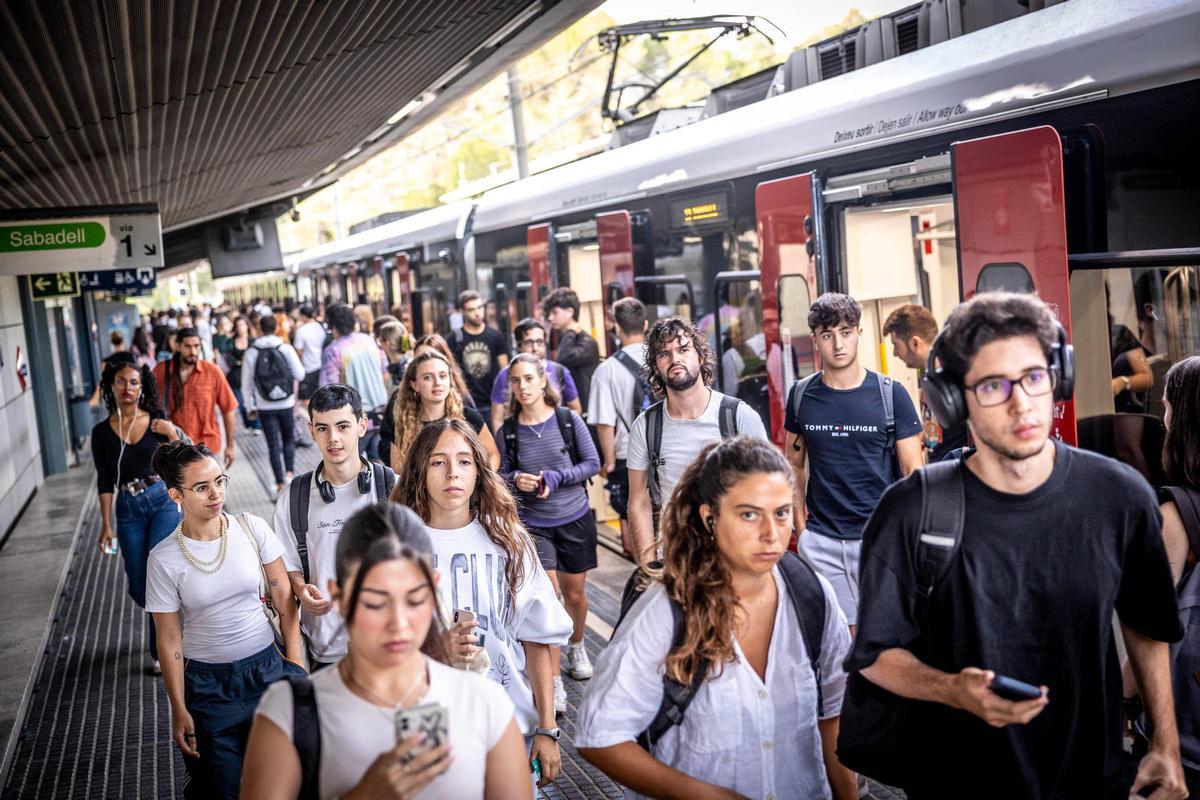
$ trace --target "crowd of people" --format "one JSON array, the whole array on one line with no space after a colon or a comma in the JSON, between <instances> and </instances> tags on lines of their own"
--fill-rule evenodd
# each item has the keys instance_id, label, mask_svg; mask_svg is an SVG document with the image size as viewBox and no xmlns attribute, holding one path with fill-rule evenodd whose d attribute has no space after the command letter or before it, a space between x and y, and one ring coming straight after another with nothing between
<instances>
[{"instance_id":1,"label":"crowd of people","mask_svg":"<svg viewBox=\"0 0 1200 800\"><path fill-rule=\"evenodd\" d=\"M901 306L882 325L899 360L922 373L918 404L896 380L859 364L862 309L852 297L829 292L813 302L807 318L821 369L788 386L781 447L728 376L717 392L714 346L688 318L649 318L641 301L624 297L610 308L618 350L602 360L573 290L561 288L508 334L491 325L483 297L468 290L457 299L459 328L413 340L398 314L374 318L368 306L203 308L163 313L106 359L99 394L110 414L92 432L105 552L121 552L132 599L150 615L150 658L167 686L173 738L185 758L188 798L528 797L560 776L564 673L587 684L573 739L580 754L636 797L859 798L865 775L919 797L1182 798L1200 785L1200 656L1186 624L1200 583L1200 355L1179 360L1166 375L1167 438L1162 463L1171 483L1156 494L1132 468L1053 439L1055 402L1072 396L1074 353L1049 308L1033 296L985 292L953 309L941 330L924 307ZM622 546L634 563L614 635L593 666L585 645L588 573L597 567L597 520L588 486L598 477L620 522ZM224 508L240 426L266 438L275 493L271 521ZM320 452L314 470L294 475L296 446Z\"/></svg>"}]
</instances>

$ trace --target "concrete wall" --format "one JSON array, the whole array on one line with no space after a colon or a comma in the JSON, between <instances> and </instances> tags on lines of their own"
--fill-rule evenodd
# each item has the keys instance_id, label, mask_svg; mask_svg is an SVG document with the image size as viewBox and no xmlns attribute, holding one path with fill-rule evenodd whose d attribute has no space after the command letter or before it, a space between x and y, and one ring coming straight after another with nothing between
<instances>
[{"instance_id":1,"label":"concrete wall","mask_svg":"<svg viewBox=\"0 0 1200 800\"><path fill-rule=\"evenodd\" d=\"M0 276L0 537L8 530L25 504L44 480L40 455L41 446L37 432L33 393L30 383L23 393L17 375L17 347L21 349L31 371L39 366L29 360L17 279L9 276Z\"/></svg>"}]
</instances>

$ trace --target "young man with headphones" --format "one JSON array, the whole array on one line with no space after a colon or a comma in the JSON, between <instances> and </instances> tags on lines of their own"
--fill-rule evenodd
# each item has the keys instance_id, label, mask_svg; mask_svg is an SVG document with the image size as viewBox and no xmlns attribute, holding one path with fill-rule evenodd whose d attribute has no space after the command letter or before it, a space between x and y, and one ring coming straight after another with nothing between
<instances>
[{"instance_id":1,"label":"young man with headphones","mask_svg":"<svg viewBox=\"0 0 1200 800\"><path fill-rule=\"evenodd\" d=\"M343 522L358 510L387 497L396 481L391 468L365 459L360 453L360 441L367 432L367 418L363 412L361 396L354 388L344 384L327 384L317 389L308 402L310 432L321 453L322 461L314 471L297 476L277 499L272 525L284 548L284 560L294 592L301 605L301 628L308 642L310 665L313 670L339 661L347 652L346 634L337 613L331 613L330 587L335 580L336 549Z\"/></svg>"},{"instance_id":2,"label":"young man with headphones","mask_svg":"<svg viewBox=\"0 0 1200 800\"><path fill-rule=\"evenodd\" d=\"M932 349L924 380L925 397L944 428L966 420L978 449L960 459L933 464L887 489L864 531L858 631L846 668L850 674L838 753L846 764L876 778L875 763L888 765L887 782L898 783L912 797L1126 798L1148 789L1164 800L1186 796L1173 708L1168 643L1181 637L1170 571L1161 538L1155 493L1134 470L1113 460L1067 446L1051 436L1056 401L1071 399L1074 380L1073 351L1048 306L1031 294L981 293L953 310ZM1123 749L1122 683L1113 628L1114 610L1119 616L1126 647L1154 733L1149 752L1138 765ZM885 733L890 742L867 755Z\"/></svg>"}]
</instances>

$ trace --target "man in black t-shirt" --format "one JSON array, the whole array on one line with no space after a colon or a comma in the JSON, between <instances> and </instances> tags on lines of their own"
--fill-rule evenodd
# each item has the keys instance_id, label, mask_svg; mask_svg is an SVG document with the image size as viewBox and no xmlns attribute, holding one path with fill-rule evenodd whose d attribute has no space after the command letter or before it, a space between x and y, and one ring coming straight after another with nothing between
<instances>
[{"instance_id":1,"label":"man in black t-shirt","mask_svg":"<svg viewBox=\"0 0 1200 800\"><path fill-rule=\"evenodd\" d=\"M918 371L918 376L922 375L928 361L929 352L938 332L938 326L931 312L923 306L912 304L905 304L892 311L887 318L882 329L883 335L888 336L893 346L893 354L910 368ZM945 429L939 425L924 400L922 392L921 407L921 417L924 430L923 442L927 450L930 463L939 461L968 445L967 426L965 420Z\"/></svg>"},{"instance_id":2,"label":"man in black t-shirt","mask_svg":"<svg viewBox=\"0 0 1200 800\"><path fill-rule=\"evenodd\" d=\"M468 388L478 409L486 409L490 407L491 390L499 371L508 365L509 355L506 337L497 330L486 327L484 323L484 303L478 292L469 290L461 293L458 298L458 305L463 317L463 327L451 333L449 344L463 372Z\"/></svg>"},{"instance_id":3,"label":"man in black t-shirt","mask_svg":"<svg viewBox=\"0 0 1200 800\"><path fill-rule=\"evenodd\" d=\"M1155 798L1183 798L1186 794L1174 715L1167 643L1181 637L1171 575L1162 543L1155 495L1135 471L1117 462L1050 440L1056 386L1071 384L1057 324L1047 306L1031 294L983 293L953 310L935 347L942 369L926 379L926 395L944 425L954 418L947 396L960 402L978 449L961 463L966 516L957 551L926 599L918 580L919 555L945 537L921 535L921 482L913 476L888 488L864 531L858 632L846 669L905 699L894 730L909 797L1124 799L1149 786ZM1124 752L1121 674L1112 624L1114 611L1119 614L1125 643L1153 731L1149 752L1138 765ZM998 674L1040 687L1043 696L1014 703L990 689ZM870 710L849 692L842 719Z\"/></svg>"},{"instance_id":4,"label":"man in black t-shirt","mask_svg":"<svg viewBox=\"0 0 1200 800\"><path fill-rule=\"evenodd\" d=\"M543 313L558 337L554 358L570 371L577 387L581 406L586 410L590 400L591 377L600 363L598 344L579 322L580 302L577 293L569 288L558 288L551 292L542 302Z\"/></svg>"},{"instance_id":5,"label":"man in black t-shirt","mask_svg":"<svg viewBox=\"0 0 1200 800\"><path fill-rule=\"evenodd\" d=\"M859 565L862 529L882 494L891 483L923 465L919 422L910 395L894 381L865 369L858 361L861 307L852 297L837 293L825 293L813 303L807 316L814 343L821 357L822 373L807 385L796 416L798 380L789 391L784 424L787 434L784 451L796 472L796 514L799 552L832 584L852 632L856 626L859 591ZM894 444L889 444L884 392L890 392L894 419Z\"/></svg>"}]
</instances>

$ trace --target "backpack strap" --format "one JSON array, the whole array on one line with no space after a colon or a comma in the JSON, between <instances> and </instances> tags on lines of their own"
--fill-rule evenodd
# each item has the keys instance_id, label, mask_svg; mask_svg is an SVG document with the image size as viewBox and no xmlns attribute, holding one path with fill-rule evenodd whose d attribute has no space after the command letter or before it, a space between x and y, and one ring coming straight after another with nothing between
<instances>
[{"instance_id":1,"label":"backpack strap","mask_svg":"<svg viewBox=\"0 0 1200 800\"><path fill-rule=\"evenodd\" d=\"M555 413L556 422L573 465L580 463L580 458L575 433L575 429L572 412L564 406L555 406Z\"/></svg>"},{"instance_id":2,"label":"backpack strap","mask_svg":"<svg viewBox=\"0 0 1200 800\"><path fill-rule=\"evenodd\" d=\"M793 383L787 403L787 407L791 410L793 418L799 422L800 416L800 409L805 395L813 384L821 379L822 371L817 371L807 376L798 380Z\"/></svg>"},{"instance_id":3,"label":"backpack strap","mask_svg":"<svg viewBox=\"0 0 1200 800\"><path fill-rule=\"evenodd\" d=\"M702 660L690 684L685 685L674 680L663 674L663 697L658 711L648 727L637 738L637 743L648 752L652 752L654 746L668 730L682 722L685 712L707 675L708 663ZM681 647L686 634L683 609L675 600L671 598L670 603L674 631L671 649L673 651Z\"/></svg>"},{"instance_id":4,"label":"backpack strap","mask_svg":"<svg viewBox=\"0 0 1200 800\"><path fill-rule=\"evenodd\" d=\"M934 462L917 471L921 485L921 513L916 551L918 586L922 598L928 600L937 584L946 574L960 548L965 516L965 493L962 474L962 460Z\"/></svg>"},{"instance_id":5,"label":"backpack strap","mask_svg":"<svg viewBox=\"0 0 1200 800\"><path fill-rule=\"evenodd\" d=\"M395 473L388 467L379 462L372 462L372 485L376 501L386 501L389 496L396 479Z\"/></svg>"},{"instance_id":6,"label":"backpack strap","mask_svg":"<svg viewBox=\"0 0 1200 800\"><path fill-rule=\"evenodd\" d=\"M888 376L876 373L878 383L885 415L887 442L886 448L888 452L894 454L896 449L896 429L894 407L894 381Z\"/></svg>"},{"instance_id":7,"label":"backpack strap","mask_svg":"<svg viewBox=\"0 0 1200 800\"><path fill-rule=\"evenodd\" d=\"M1182 486L1168 486L1162 488L1162 492L1174 502L1179 513L1193 554L1200 557L1200 492Z\"/></svg>"},{"instance_id":8,"label":"backpack strap","mask_svg":"<svg viewBox=\"0 0 1200 800\"><path fill-rule=\"evenodd\" d=\"M513 415L505 419L500 429L508 457L510 469L519 470L518 422Z\"/></svg>"},{"instance_id":9,"label":"backpack strap","mask_svg":"<svg viewBox=\"0 0 1200 800\"><path fill-rule=\"evenodd\" d=\"M635 378L635 385L631 405L632 413L629 420L635 420L642 410L641 406L644 399L643 381L640 365L627 353L623 350L618 350L615 356L616 360ZM627 431L631 430L632 424L626 421L618 408L618 404L614 403L614 410L620 422L625 426ZM616 393L614 384L614 399Z\"/></svg>"},{"instance_id":10,"label":"backpack strap","mask_svg":"<svg viewBox=\"0 0 1200 800\"><path fill-rule=\"evenodd\" d=\"M297 546L297 550L302 569L303 577L306 584L310 583L310 572L307 543L307 534L309 523L308 516L313 472L310 471L294 478L289 486L289 504L290 522Z\"/></svg>"},{"instance_id":11,"label":"backpack strap","mask_svg":"<svg viewBox=\"0 0 1200 800\"><path fill-rule=\"evenodd\" d=\"M321 738L316 696L312 683L308 676L290 674L285 677L291 688L293 708L292 741L298 755L301 769L301 787L297 800L319 800L319 778L321 747Z\"/></svg>"},{"instance_id":12,"label":"backpack strap","mask_svg":"<svg viewBox=\"0 0 1200 800\"><path fill-rule=\"evenodd\" d=\"M737 410L741 402L736 396L723 395L720 403L720 407L718 412L719 430L722 439L734 436L738 434L737 421Z\"/></svg>"},{"instance_id":13,"label":"backpack strap","mask_svg":"<svg viewBox=\"0 0 1200 800\"><path fill-rule=\"evenodd\" d=\"M816 684L818 719L824 714L824 702L820 661L826 612L826 596L814 569L808 562L791 552L787 552L779 563L791 600L798 619Z\"/></svg>"},{"instance_id":14,"label":"backpack strap","mask_svg":"<svg viewBox=\"0 0 1200 800\"><path fill-rule=\"evenodd\" d=\"M646 440L649 458L647 481L648 488L652 503L655 508L661 508L663 500L659 483L658 472L659 467L664 463L660 457L664 418L664 408L665 400L656 403L648 408L644 413L646 420Z\"/></svg>"}]
</instances>

